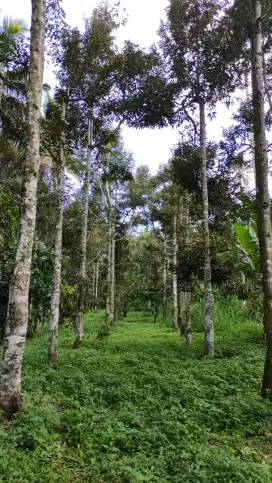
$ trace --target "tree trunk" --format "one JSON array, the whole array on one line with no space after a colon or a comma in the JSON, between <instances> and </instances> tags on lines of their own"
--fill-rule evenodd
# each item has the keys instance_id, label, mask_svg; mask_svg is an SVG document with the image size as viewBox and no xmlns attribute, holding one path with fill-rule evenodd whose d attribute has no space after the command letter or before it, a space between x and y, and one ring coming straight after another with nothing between
<instances>
[{"instance_id":1,"label":"tree trunk","mask_svg":"<svg viewBox=\"0 0 272 483\"><path fill-rule=\"evenodd\" d=\"M31 40L30 67L28 85L27 119L28 129L24 179L23 184L20 226L18 243L14 267L9 290L9 301L4 346L4 352L0 386L0 407L5 413L8 418L23 409L20 393L22 363L28 320L28 300L34 233L35 227L37 196L37 184L40 153L40 129L41 101L43 77L44 61L45 17L46 0L32 0Z\"/></svg>"},{"instance_id":2,"label":"tree trunk","mask_svg":"<svg viewBox=\"0 0 272 483\"><path fill-rule=\"evenodd\" d=\"M115 325L114 324L115 302L115 225L116 224L112 223L112 227L111 246L111 258L110 262L111 266L110 275L111 277L110 282L110 310L109 321L111 326Z\"/></svg>"},{"instance_id":3,"label":"tree trunk","mask_svg":"<svg viewBox=\"0 0 272 483\"><path fill-rule=\"evenodd\" d=\"M191 317L191 293L189 290L186 294L186 341L187 345L190 345L192 340L192 336Z\"/></svg>"},{"instance_id":4,"label":"tree trunk","mask_svg":"<svg viewBox=\"0 0 272 483\"><path fill-rule=\"evenodd\" d=\"M255 149L254 138L254 134L252 130L250 130L249 137L250 148L251 158L252 169L254 181L254 187L256 190L256 175L255 156ZM246 74L246 95L247 101L252 100L250 94L248 77ZM251 76L252 82L253 84L252 72L252 68L251 70Z\"/></svg>"},{"instance_id":5,"label":"tree trunk","mask_svg":"<svg viewBox=\"0 0 272 483\"><path fill-rule=\"evenodd\" d=\"M177 330L178 326L178 296L177 275L177 252L178 248L177 239L177 215L175 212L174 216L173 231L173 296L172 305L173 303L172 312L172 328L173 330Z\"/></svg>"},{"instance_id":6,"label":"tree trunk","mask_svg":"<svg viewBox=\"0 0 272 483\"><path fill-rule=\"evenodd\" d=\"M33 335L34 338L38 338L39 336L39 323L40 321L39 316L35 316L34 320Z\"/></svg>"},{"instance_id":7,"label":"tree trunk","mask_svg":"<svg viewBox=\"0 0 272 483\"><path fill-rule=\"evenodd\" d=\"M93 274L92 287L93 297L95 297L95 291L96 275L96 261L93 265Z\"/></svg>"},{"instance_id":8,"label":"tree trunk","mask_svg":"<svg viewBox=\"0 0 272 483\"><path fill-rule=\"evenodd\" d=\"M108 230L108 251L107 272L107 282L106 286L107 286L106 307L106 318L109 324L110 324L110 314L111 304L110 300L111 294L111 272L112 266L111 262L112 256L112 228L111 213L109 213Z\"/></svg>"},{"instance_id":9,"label":"tree trunk","mask_svg":"<svg viewBox=\"0 0 272 483\"><path fill-rule=\"evenodd\" d=\"M98 296L99 280L99 261L97 261L96 266L96 276L95 293L95 298L97 301Z\"/></svg>"},{"instance_id":10,"label":"tree trunk","mask_svg":"<svg viewBox=\"0 0 272 483\"><path fill-rule=\"evenodd\" d=\"M186 323L185 332L187 346L191 344L192 335L191 318L191 279L189 279L188 284L187 290L185 294L185 321ZM185 237L185 247L188 249L190 246L190 207L191 197L187 191L185 195L184 210L184 215Z\"/></svg>"},{"instance_id":11,"label":"tree trunk","mask_svg":"<svg viewBox=\"0 0 272 483\"><path fill-rule=\"evenodd\" d=\"M212 294L211 271L210 246L209 231L209 206L208 197L207 174L207 165L206 142L206 132L205 109L205 102L201 100L199 104L200 114L200 136L201 158L201 182L202 192L203 214L204 249L204 281L205 299L204 303L205 331L205 337L204 350L206 356L213 357L214 355L214 329L212 315Z\"/></svg>"},{"instance_id":12,"label":"tree trunk","mask_svg":"<svg viewBox=\"0 0 272 483\"><path fill-rule=\"evenodd\" d=\"M261 3L257 0L255 4L255 22L253 30L252 45L252 63L254 126L255 156L256 170L256 195L257 215L258 231L260 250L261 268L263 292L264 326L266 338L267 348L263 379L262 396L267 397L272 401L272 251L271 228L270 199L268 183L268 160L266 148L265 120L264 101L264 87L262 65L262 42L261 19Z\"/></svg>"},{"instance_id":13,"label":"tree trunk","mask_svg":"<svg viewBox=\"0 0 272 483\"><path fill-rule=\"evenodd\" d=\"M164 242L164 252L163 271L163 296L162 309L163 319L166 320L167 314L167 273L168 267L167 248L167 242L166 237L165 235Z\"/></svg>"},{"instance_id":14,"label":"tree trunk","mask_svg":"<svg viewBox=\"0 0 272 483\"><path fill-rule=\"evenodd\" d=\"M185 244L185 231L184 218L185 220L184 213L184 197L180 194L179 194L178 217L178 225L177 229L178 241L178 253L181 254L184 248ZM180 283L178 283L178 325L181 337L185 335L184 317L185 311L185 294Z\"/></svg>"},{"instance_id":15,"label":"tree trunk","mask_svg":"<svg viewBox=\"0 0 272 483\"><path fill-rule=\"evenodd\" d=\"M93 123L93 112L91 112L90 118L88 124L88 148L86 172L86 176L83 193L83 200L82 223L81 236L80 259L80 267L78 277L78 284L79 288L78 299L78 306L76 318L76 331L75 335L74 348L79 348L83 339L84 321L84 291L86 279L86 262L87 240L88 221L89 203L89 194L91 170L92 158Z\"/></svg>"},{"instance_id":16,"label":"tree trunk","mask_svg":"<svg viewBox=\"0 0 272 483\"><path fill-rule=\"evenodd\" d=\"M184 315L186 311L186 293L180 288L179 292L178 293L178 324L181 337L185 335L184 319Z\"/></svg>"},{"instance_id":17,"label":"tree trunk","mask_svg":"<svg viewBox=\"0 0 272 483\"><path fill-rule=\"evenodd\" d=\"M59 314L61 283L62 246L63 223L64 205L65 175L64 143L64 124L66 116L66 101L64 98L62 102L61 113L62 132L61 136L59 150L59 159L56 167L57 175L57 185L56 189L57 193L57 211L55 233L54 262L51 305L51 313L49 331L49 338L48 357L49 361L53 366L57 366L58 354L58 336Z\"/></svg>"},{"instance_id":18,"label":"tree trunk","mask_svg":"<svg viewBox=\"0 0 272 483\"><path fill-rule=\"evenodd\" d=\"M95 309L97 309L98 294L99 282L99 261L97 261L96 264L95 282L95 293L94 291L95 299Z\"/></svg>"}]
</instances>

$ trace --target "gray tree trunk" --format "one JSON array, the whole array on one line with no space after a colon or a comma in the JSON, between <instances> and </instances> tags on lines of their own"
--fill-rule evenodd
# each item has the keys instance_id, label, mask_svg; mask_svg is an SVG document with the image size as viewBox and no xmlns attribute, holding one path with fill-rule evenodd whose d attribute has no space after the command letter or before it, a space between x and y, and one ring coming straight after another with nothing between
<instances>
[{"instance_id":1,"label":"gray tree trunk","mask_svg":"<svg viewBox=\"0 0 272 483\"><path fill-rule=\"evenodd\" d=\"M110 308L109 321L111 326L115 325L114 324L115 316L114 317L115 311L115 225L113 221L112 225L111 244L111 258L110 262L111 266L110 273Z\"/></svg>"},{"instance_id":2,"label":"gray tree trunk","mask_svg":"<svg viewBox=\"0 0 272 483\"><path fill-rule=\"evenodd\" d=\"M107 286L106 307L106 318L109 323L110 323L110 304L111 284L111 264L112 236L112 230L111 221L109 218L108 229L108 250L107 271L107 282L106 286Z\"/></svg>"},{"instance_id":3,"label":"gray tree trunk","mask_svg":"<svg viewBox=\"0 0 272 483\"><path fill-rule=\"evenodd\" d=\"M250 129L249 138L250 145L251 159L252 169L254 181L254 187L256 190L256 175L255 156L255 151L254 136L254 132L251 130ZM250 90L249 87L249 82L247 77L246 79L246 96L248 101L251 100ZM253 84L252 72L252 68L251 70L251 76L252 82Z\"/></svg>"},{"instance_id":4,"label":"gray tree trunk","mask_svg":"<svg viewBox=\"0 0 272 483\"><path fill-rule=\"evenodd\" d=\"M264 85L262 65L262 56L261 3L257 0L255 3L255 18L253 30L252 47L252 77L254 120L255 160L256 168L256 195L257 215L258 231L260 250L262 282L263 290L264 324L267 346L266 360L264 370L262 392L263 397L267 397L272 400L272 252L270 199L268 181L268 160L266 148L265 120L264 97Z\"/></svg>"},{"instance_id":5,"label":"gray tree trunk","mask_svg":"<svg viewBox=\"0 0 272 483\"><path fill-rule=\"evenodd\" d=\"M164 242L164 251L163 270L163 295L162 310L163 318L166 319L167 313L167 276L168 266L167 247L167 240L165 235Z\"/></svg>"},{"instance_id":6,"label":"gray tree trunk","mask_svg":"<svg viewBox=\"0 0 272 483\"><path fill-rule=\"evenodd\" d=\"M5 413L7 417L23 409L20 393L22 362L27 329L28 321L28 306L29 288L36 215L38 170L40 157L40 123L44 60L45 22L45 16L46 0L32 0L30 69L28 83L27 122L28 130L23 187L19 236L14 267L9 289L9 300L6 329L5 333L3 361L0 384L0 407Z\"/></svg>"},{"instance_id":7,"label":"gray tree trunk","mask_svg":"<svg viewBox=\"0 0 272 483\"><path fill-rule=\"evenodd\" d=\"M191 292L189 291L187 292L186 293L186 336L186 341L187 345L190 345L192 341L192 335L191 316Z\"/></svg>"},{"instance_id":8,"label":"gray tree trunk","mask_svg":"<svg viewBox=\"0 0 272 483\"><path fill-rule=\"evenodd\" d=\"M181 253L185 246L185 238L186 228L184 224L185 219L184 214L184 198L183 194L179 193L178 212L177 221L178 219L177 234L178 239L177 241L178 249L178 253L182 254ZM181 336L185 335L185 327L184 325L185 317L184 317L186 309L185 296L185 292L184 292L180 283L178 283L178 325Z\"/></svg>"},{"instance_id":9,"label":"gray tree trunk","mask_svg":"<svg viewBox=\"0 0 272 483\"><path fill-rule=\"evenodd\" d=\"M178 251L177 230L177 220L178 216L176 212L174 215L173 224L173 282L172 305L172 327L173 331L178 329L178 295L177 272L177 255Z\"/></svg>"},{"instance_id":10,"label":"gray tree trunk","mask_svg":"<svg viewBox=\"0 0 272 483\"><path fill-rule=\"evenodd\" d=\"M205 294L204 307L205 329L204 353L210 357L214 357L214 328L212 314L213 305L212 294L211 269L210 248L209 225L209 204L208 197L207 174L207 164L206 141L206 131L205 108L205 102L201 100L199 104L200 114L200 136L201 158L201 181L202 193L203 215L204 250L204 286Z\"/></svg>"},{"instance_id":11,"label":"gray tree trunk","mask_svg":"<svg viewBox=\"0 0 272 483\"><path fill-rule=\"evenodd\" d=\"M59 315L60 296L61 284L62 245L63 224L64 204L65 176L64 135L64 127L63 125L59 151L59 159L56 167L57 173L57 217L55 231L54 263L52 291L51 306L51 314L49 332L49 342L48 355L49 361L53 366L57 366L58 354L58 337ZM61 119L62 125L64 124L66 117L66 101L64 98L62 102Z\"/></svg>"},{"instance_id":12,"label":"gray tree trunk","mask_svg":"<svg viewBox=\"0 0 272 483\"><path fill-rule=\"evenodd\" d=\"M187 346L191 344L192 335L191 316L191 281L189 281L188 288L185 294L185 302L186 306L185 311L185 319L186 323L185 332ZM185 196L184 211L184 224L186 232L185 233L185 245L187 249L190 245L190 206L191 198L188 192Z\"/></svg>"},{"instance_id":13,"label":"gray tree trunk","mask_svg":"<svg viewBox=\"0 0 272 483\"><path fill-rule=\"evenodd\" d=\"M95 300L97 301L98 296L99 280L99 261L97 261L96 266L96 271L95 288Z\"/></svg>"},{"instance_id":14,"label":"gray tree trunk","mask_svg":"<svg viewBox=\"0 0 272 483\"><path fill-rule=\"evenodd\" d=\"M86 262L87 240L88 221L89 203L89 196L90 182L92 159L93 124L93 114L92 112L88 124L88 148L86 172L86 177L83 192L83 202L82 221L81 236L80 259L80 267L78 277L79 294L78 295L78 308L76 318L76 331L75 335L74 348L79 348L83 339L84 321L84 292L86 277Z\"/></svg>"}]
</instances>

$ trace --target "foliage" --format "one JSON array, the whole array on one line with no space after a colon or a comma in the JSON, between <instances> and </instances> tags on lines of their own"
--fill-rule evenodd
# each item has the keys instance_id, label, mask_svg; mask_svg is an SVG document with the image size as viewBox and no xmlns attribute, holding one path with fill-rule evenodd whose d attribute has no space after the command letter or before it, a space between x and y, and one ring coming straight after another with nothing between
<instances>
[{"instance_id":1,"label":"foliage","mask_svg":"<svg viewBox=\"0 0 272 483\"><path fill-rule=\"evenodd\" d=\"M67 321L69 322L74 321L77 313L78 307L78 290L79 284L73 285L61 285L60 308L60 323ZM94 304L93 294L92 294L90 285L90 281L87 279L83 284L81 288L83 291L83 305L85 311L91 308Z\"/></svg>"},{"instance_id":2,"label":"foliage","mask_svg":"<svg viewBox=\"0 0 272 483\"><path fill-rule=\"evenodd\" d=\"M7 310L8 296L8 286L9 282L14 259L19 220L19 216L18 209L16 205L9 194L0 192L0 267L0 339L2 338Z\"/></svg>"},{"instance_id":3,"label":"foliage","mask_svg":"<svg viewBox=\"0 0 272 483\"><path fill-rule=\"evenodd\" d=\"M76 316L77 310L77 287L75 286L62 285L61 287L60 306L60 323L62 323L66 320L74 320Z\"/></svg>"},{"instance_id":4,"label":"foliage","mask_svg":"<svg viewBox=\"0 0 272 483\"><path fill-rule=\"evenodd\" d=\"M243 250L247 257L248 262L253 264L254 268L259 262L259 244L257 234L257 227L255 223L250 223L252 224L247 227L237 222L235 225L235 229L237 236L239 242Z\"/></svg>"},{"instance_id":5,"label":"foliage","mask_svg":"<svg viewBox=\"0 0 272 483\"><path fill-rule=\"evenodd\" d=\"M52 279L53 261L53 254L52 249L41 242L35 242L33 249L33 255L31 272L30 289L29 295L31 306L31 312L30 317L37 318L44 321L48 320L50 309Z\"/></svg>"}]
</instances>

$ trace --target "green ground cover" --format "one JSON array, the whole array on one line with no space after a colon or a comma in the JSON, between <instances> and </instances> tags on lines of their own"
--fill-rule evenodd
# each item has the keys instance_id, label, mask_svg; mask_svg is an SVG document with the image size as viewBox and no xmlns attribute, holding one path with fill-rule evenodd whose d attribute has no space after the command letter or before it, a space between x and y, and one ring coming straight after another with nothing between
<instances>
[{"instance_id":1,"label":"green ground cover","mask_svg":"<svg viewBox=\"0 0 272 483\"><path fill-rule=\"evenodd\" d=\"M188 349L182 339L162 322L153 325L152 319L139 313L131 314L105 337L97 338L102 322L102 312L90 313L87 318L84 344L78 351L73 351L73 328L65 327L60 328L60 356L57 371L47 366L47 330L43 332L40 339L27 342L22 383L26 412L16 417L11 424L0 427L0 482L92 482L96 483L173 482L248 482L272 482L272 404L260 398L260 391L264 357L261 325L245 320L239 304L234 301L217 303L215 310L216 356L214 360L204 359L201 307L195 305L193 313L194 334L192 347Z\"/></svg>"}]
</instances>

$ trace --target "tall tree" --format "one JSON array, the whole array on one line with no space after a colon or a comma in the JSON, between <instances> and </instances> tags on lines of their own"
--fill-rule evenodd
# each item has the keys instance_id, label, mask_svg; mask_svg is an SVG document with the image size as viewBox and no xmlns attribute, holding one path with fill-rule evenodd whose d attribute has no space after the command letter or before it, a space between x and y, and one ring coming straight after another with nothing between
<instances>
[{"instance_id":1,"label":"tall tree","mask_svg":"<svg viewBox=\"0 0 272 483\"><path fill-rule=\"evenodd\" d=\"M253 23L251 44L252 48L252 87L253 101L254 123L255 163L256 175L256 191L257 213L258 230L260 249L262 279L264 298L264 321L267 346L266 360L264 370L262 394L272 400L272 240L270 198L268 180L269 173L268 168L268 160L266 142L264 95L263 59L262 46L263 41L262 36L262 5L260 0L255 0L254 5L255 9Z\"/></svg>"},{"instance_id":2,"label":"tall tree","mask_svg":"<svg viewBox=\"0 0 272 483\"><path fill-rule=\"evenodd\" d=\"M209 249L209 211L206 166L207 161L206 154L206 130L205 111L215 106L217 100L226 98L229 92L234 87L231 85L232 73L221 55L220 47L221 43L218 21L222 12L220 2L212 2L208 0L196 0L192 1L182 0L170 0L169 7L167 11L167 21L160 25L161 47L174 94L175 108L170 119L172 123L182 124L186 121L193 125L195 133L198 137L201 150L201 174L203 209L203 235L205 255L204 272L205 296L205 353L212 357L214 352L212 308L211 263ZM197 105L199 114L197 121L195 115Z\"/></svg>"},{"instance_id":3,"label":"tall tree","mask_svg":"<svg viewBox=\"0 0 272 483\"><path fill-rule=\"evenodd\" d=\"M20 387L23 355L28 321L28 299L33 241L35 228L37 183L40 157L40 123L44 60L46 0L32 0L31 41L30 67L28 85L27 122L28 126L27 145L25 161L25 166L19 236L15 262L9 292L9 303L4 345L4 355L0 385L0 406L8 417L24 408L20 396Z\"/></svg>"},{"instance_id":4,"label":"tall tree","mask_svg":"<svg viewBox=\"0 0 272 483\"><path fill-rule=\"evenodd\" d=\"M62 242L63 220L64 208L65 174L65 127L67 104L67 96L65 95L61 102L61 114L59 134L59 142L57 160L54 156L55 168L57 175L56 179L57 209L55 235L54 258L53 285L52 290L50 327L49 330L49 342L48 355L50 363L54 366L56 366L58 357L58 334L59 314L60 294L61 276L62 254Z\"/></svg>"},{"instance_id":5,"label":"tall tree","mask_svg":"<svg viewBox=\"0 0 272 483\"><path fill-rule=\"evenodd\" d=\"M80 256L79 278L78 282L79 286L79 295L78 308L76 320L76 333L74 347L78 348L82 342L83 332L84 304L84 285L86 281L86 257L87 243L88 225L89 203L89 194L92 162L93 124L93 114L91 111L88 121L88 136L87 159L86 174L84 183L83 194L82 225L81 237Z\"/></svg>"},{"instance_id":6,"label":"tall tree","mask_svg":"<svg viewBox=\"0 0 272 483\"><path fill-rule=\"evenodd\" d=\"M243 1L235 0L228 11L225 20L229 26L228 33L228 44L225 50L230 62L238 61L242 65L251 62L252 84L253 128L254 132L256 183L256 202L258 233L260 248L261 270L262 277L264 322L267 344L267 350L263 380L262 395L272 400L272 240L269 187L268 182L268 163L266 133L265 95L269 98L269 89L265 87L264 67L267 65L265 56L271 48L271 33L272 29L270 12L271 4L265 0Z\"/></svg>"}]
</instances>

